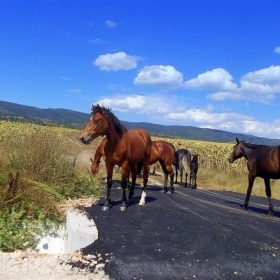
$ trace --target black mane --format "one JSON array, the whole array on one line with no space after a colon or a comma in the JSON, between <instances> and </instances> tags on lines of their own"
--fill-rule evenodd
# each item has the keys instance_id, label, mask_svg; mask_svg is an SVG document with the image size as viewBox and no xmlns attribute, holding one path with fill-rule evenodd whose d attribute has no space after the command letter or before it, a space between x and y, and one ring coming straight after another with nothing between
<instances>
[{"instance_id":1,"label":"black mane","mask_svg":"<svg viewBox=\"0 0 280 280\"><path fill-rule=\"evenodd\" d=\"M112 122L113 125L115 129L118 134L122 134L125 131L127 131L126 127L122 124L118 118L112 113L111 109L107 108L102 106L102 107L97 104L96 106L92 105L92 113L93 115L97 113L98 112L103 115Z\"/></svg>"}]
</instances>

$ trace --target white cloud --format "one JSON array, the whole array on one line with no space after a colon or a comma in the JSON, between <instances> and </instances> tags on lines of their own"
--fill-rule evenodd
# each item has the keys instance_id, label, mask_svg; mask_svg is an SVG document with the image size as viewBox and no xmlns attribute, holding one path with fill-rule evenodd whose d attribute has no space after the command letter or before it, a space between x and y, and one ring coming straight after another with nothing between
<instances>
[{"instance_id":1,"label":"white cloud","mask_svg":"<svg viewBox=\"0 0 280 280\"><path fill-rule=\"evenodd\" d=\"M70 92L75 93L79 93L83 92L79 89L69 89L66 91Z\"/></svg>"},{"instance_id":2,"label":"white cloud","mask_svg":"<svg viewBox=\"0 0 280 280\"><path fill-rule=\"evenodd\" d=\"M109 20L106 20L105 23L107 27L112 28L116 27L117 24Z\"/></svg>"},{"instance_id":3,"label":"white cloud","mask_svg":"<svg viewBox=\"0 0 280 280\"><path fill-rule=\"evenodd\" d=\"M100 55L93 63L94 65L100 68L100 70L112 71L125 70L133 69L137 67L137 62L140 58L136 56L127 55L125 52L117 52L119 53Z\"/></svg>"},{"instance_id":4,"label":"white cloud","mask_svg":"<svg viewBox=\"0 0 280 280\"><path fill-rule=\"evenodd\" d=\"M137 114L145 116L146 121L161 123L165 124L180 124L185 126L189 125L199 127L217 129L225 131L248 134L272 138L280 138L280 119L274 121L269 123L256 120L254 117L234 112L215 112L215 108L212 104L208 104L205 108L187 108L187 104L176 96L175 95L159 94L153 94L148 96L140 95L132 95L128 96L122 95L116 95L111 98L108 97L101 99L94 103L111 108L113 112Z\"/></svg>"},{"instance_id":5,"label":"white cloud","mask_svg":"<svg viewBox=\"0 0 280 280\"><path fill-rule=\"evenodd\" d=\"M194 78L184 83L184 87L190 89L208 90L229 91L234 90L238 87L237 86L236 84L232 82L233 78L225 69L221 68L217 68L198 75L197 78Z\"/></svg>"},{"instance_id":6,"label":"white cloud","mask_svg":"<svg viewBox=\"0 0 280 280\"><path fill-rule=\"evenodd\" d=\"M102 40L98 38L94 39L90 39L89 42L95 44L102 44L106 43Z\"/></svg>"},{"instance_id":7,"label":"white cloud","mask_svg":"<svg viewBox=\"0 0 280 280\"><path fill-rule=\"evenodd\" d=\"M160 94L151 94L147 96L141 95L134 95L128 96L120 95L116 95L112 98L105 98L97 101L95 104L103 105L103 106L111 108L116 111L121 112L131 112L139 114L147 114L153 116L151 117L157 119L157 116L162 116L162 114L166 113L175 108L177 108L181 105L177 100L176 96L172 96Z\"/></svg>"},{"instance_id":8,"label":"white cloud","mask_svg":"<svg viewBox=\"0 0 280 280\"><path fill-rule=\"evenodd\" d=\"M208 94L207 97L208 98L217 101L223 101L228 99L239 100L243 99L242 93L241 93L237 91L235 92L217 92L212 94Z\"/></svg>"},{"instance_id":9,"label":"white cloud","mask_svg":"<svg viewBox=\"0 0 280 280\"><path fill-rule=\"evenodd\" d=\"M142 69L140 71L137 76L134 80L134 84L136 85L147 86L152 86L159 87L163 89L168 90L178 88L182 86L183 80L183 75L172 66L154 65L152 66L146 66Z\"/></svg>"},{"instance_id":10,"label":"white cloud","mask_svg":"<svg viewBox=\"0 0 280 280\"><path fill-rule=\"evenodd\" d=\"M280 94L280 66L272 66L252 72L250 72L242 76L240 80L240 87L236 88L232 88L232 90L224 91L220 91L212 94L208 94L207 98L214 100L219 101L230 99L237 100L245 100L256 101L267 102L273 99L275 94Z\"/></svg>"},{"instance_id":11,"label":"white cloud","mask_svg":"<svg viewBox=\"0 0 280 280\"><path fill-rule=\"evenodd\" d=\"M275 53L279 53L280 55L280 47L276 47L274 51Z\"/></svg>"}]
</instances>

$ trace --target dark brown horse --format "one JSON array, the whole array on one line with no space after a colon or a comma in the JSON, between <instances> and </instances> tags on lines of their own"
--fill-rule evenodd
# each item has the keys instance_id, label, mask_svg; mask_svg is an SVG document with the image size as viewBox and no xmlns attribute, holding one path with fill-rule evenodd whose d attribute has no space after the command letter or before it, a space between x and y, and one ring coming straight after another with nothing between
<instances>
[{"instance_id":1,"label":"dark brown horse","mask_svg":"<svg viewBox=\"0 0 280 280\"><path fill-rule=\"evenodd\" d=\"M152 141L152 150L150 159L149 163L150 165L155 164L158 160L163 170L165 180L164 183L164 191L167 192L168 174L170 177L170 191L174 193L173 179L174 181L174 173L172 168L172 164L174 156L175 150L173 145L167 142L162 140L157 140L159 141Z\"/></svg>"},{"instance_id":2,"label":"dark brown horse","mask_svg":"<svg viewBox=\"0 0 280 280\"><path fill-rule=\"evenodd\" d=\"M236 137L236 144L233 148L232 152L228 159L229 162L232 163L237 159L244 157L247 159L248 177L248 186L246 198L244 204L242 208L247 211L249 201L255 178L260 177L264 179L265 187L265 191L268 198L269 206L269 215L273 215L274 211L271 199L271 194L270 179L280 179L280 146L276 146L272 147L271 146L259 145L248 143L244 141L239 141Z\"/></svg>"},{"instance_id":3,"label":"dark brown horse","mask_svg":"<svg viewBox=\"0 0 280 280\"><path fill-rule=\"evenodd\" d=\"M194 154L193 156L192 154L192 157L190 165L190 186L192 189L196 189L197 187L197 182L196 184L197 178L197 174L199 165L198 162L198 154Z\"/></svg>"},{"instance_id":4,"label":"dark brown horse","mask_svg":"<svg viewBox=\"0 0 280 280\"><path fill-rule=\"evenodd\" d=\"M146 189L148 177L149 163L151 152L152 142L148 133L142 129L132 129L127 131L116 116L109 109L102 107L97 104L96 106L92 106L92 115L82 133L80 139L84 144L88 144L97 137L105 134L107 139L104 149L106 158L107 180L107 192L106 201L102 209L105 211L109 209L111 202L111 192L113 168L115 164L120 166L122 169L122 175L121 182L123 191L122 204L119 210L126 211L126 188L127 184L126 177L129 170L132 174L132 184L129 195L130 200L134 194L134 190L137 172L137 164L142 161L144 168L143 179L144 187L139 205L145 205Z\"/></svg>"},{"instance_id":5,"label":"dark brown horse","mask_svg":"<svg viewBox=\"0 0 280 280\"><path fill-rule=\"evenodd\" d=\"M184 169L185 171L185 178L186 176L185 186L187 186L187 179L188 175L187 171L190 170L191 157L191 153L186 149L179 149L175 151L174 157L173 164L175 167L176 172L176 176L175 183L177 183L178 170L179 168L180 174L180 181L179 185L182 186L183 186L182 180L183 174Z\"/></svg>"}]
</instances>

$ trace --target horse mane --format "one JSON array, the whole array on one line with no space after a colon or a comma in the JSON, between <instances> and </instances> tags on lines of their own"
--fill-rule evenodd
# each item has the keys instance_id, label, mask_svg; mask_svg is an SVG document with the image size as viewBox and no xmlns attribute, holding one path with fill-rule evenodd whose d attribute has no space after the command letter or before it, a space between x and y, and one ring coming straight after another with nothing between
<instances>
[{"instance_id":1,"label":"horse mane","mask_svg":"<svg viewBox=\"0 0 280 280\"><path fill-rule=\"evenodd\" d=\"M96 106L92 105L92 113L93 115L98 112L104 116L105 116L106 119L111 121L115 129L118 134L122 134L123 132L127 131L127 129L120 121L112 112L110 108L102 107L97 104Z\"/></svg>"},{"instance_id":2,"label":"horse mane","mask_svg":"<svg viewBox=\"0 0 280 280\"><path fill-rule=\"evenodd\" d=\"M255 149L259 147L260 147L265 145L260 145L249 142L243 141L243 140L239 142L242 143L248 148L251 149Z\"/></svg>"}]
</instances>

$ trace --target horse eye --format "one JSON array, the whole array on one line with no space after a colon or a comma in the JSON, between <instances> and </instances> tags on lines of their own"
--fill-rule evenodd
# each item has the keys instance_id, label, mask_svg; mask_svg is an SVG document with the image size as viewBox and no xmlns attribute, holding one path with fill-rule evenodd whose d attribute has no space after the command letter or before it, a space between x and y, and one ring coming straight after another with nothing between
<instances>
[{"instance_id":1,"label":"horse eye","mask_svg":"<svg viewBox=\"0 0 280 280\"><path fill-rule=\"evenodd\" d=\"M97 124L99 120L98 119L94 119L93 122L95 124Z\"/></svg>"}]
</instances>

